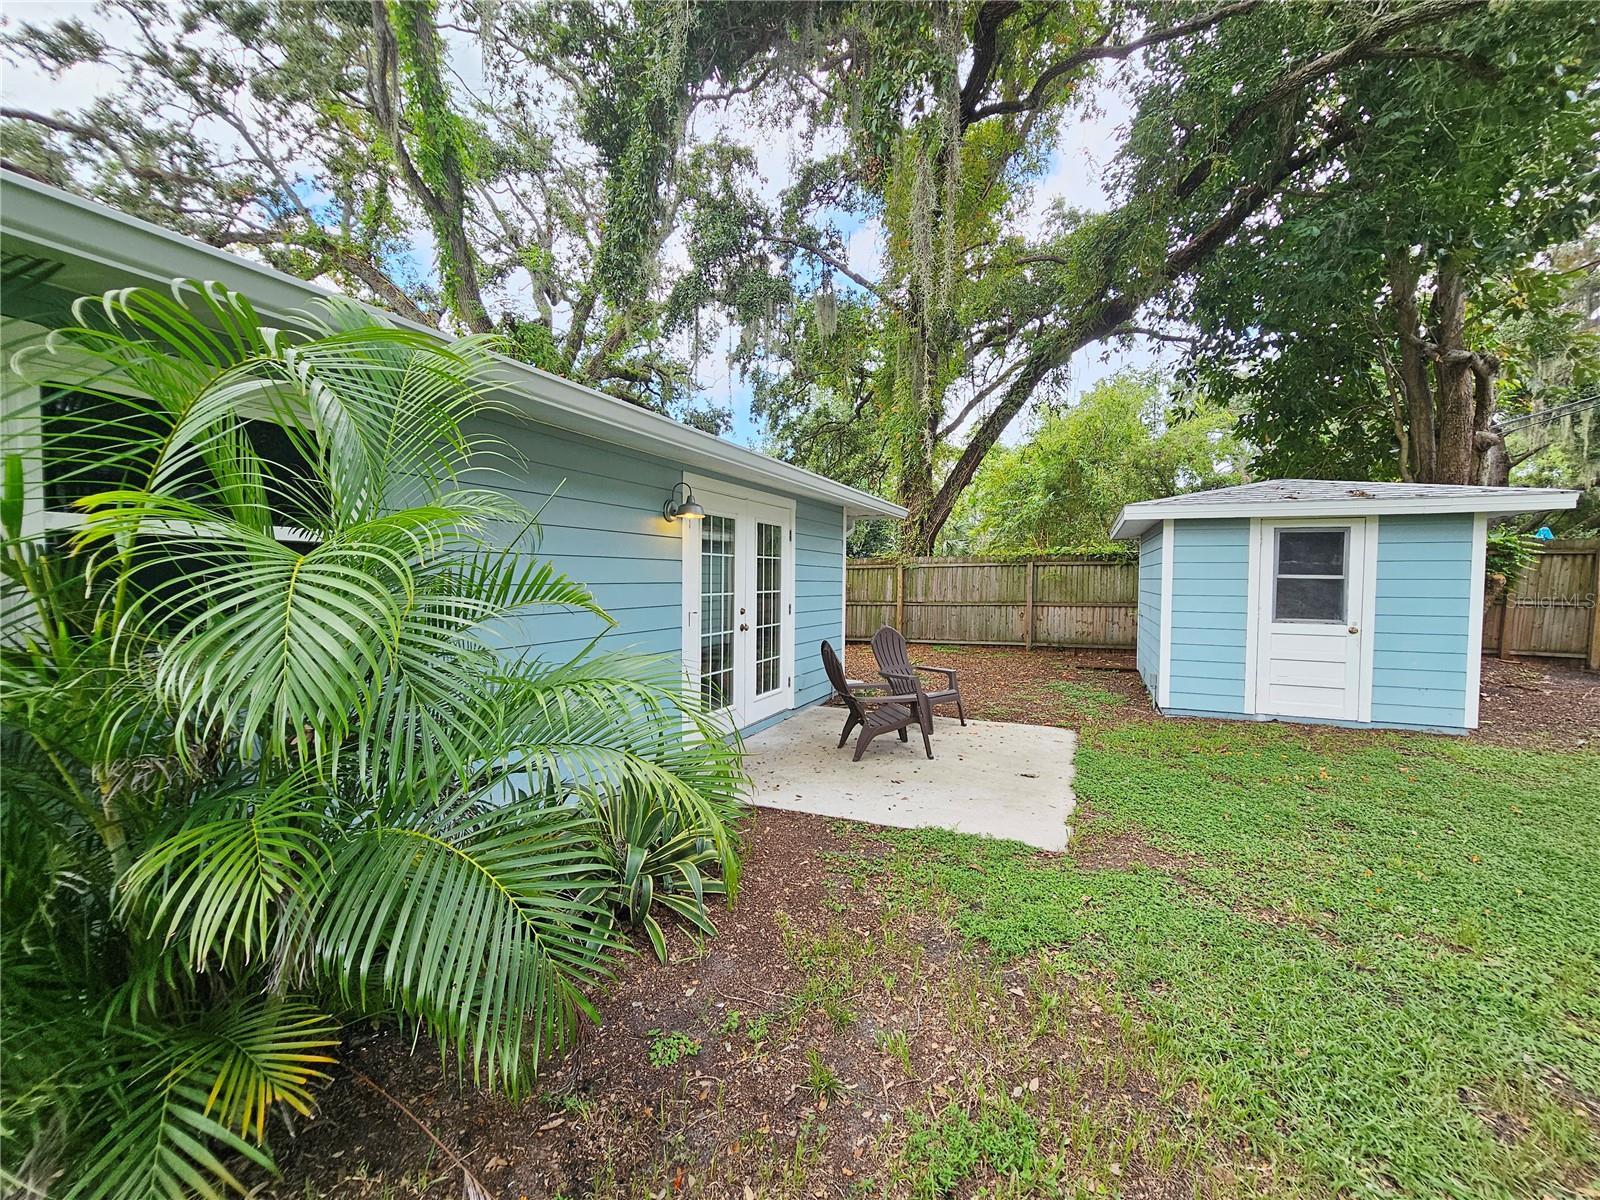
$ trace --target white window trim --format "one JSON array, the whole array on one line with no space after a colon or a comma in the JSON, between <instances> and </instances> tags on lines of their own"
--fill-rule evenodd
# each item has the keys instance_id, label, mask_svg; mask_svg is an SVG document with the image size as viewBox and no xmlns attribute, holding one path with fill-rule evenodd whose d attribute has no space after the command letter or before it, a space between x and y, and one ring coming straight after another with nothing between
<instances>
[{"instance_id":1,"label":"white window trim","mask_svg":"<svg viewBox=\"0 0 1600 1200\"><path fill-rule=\"evenodd\" d=\"M73 377L69 361L61 374L54 372L34 382L24 382L7 370L0 370L0 392L7 401L1 424L6 454L19 453L23 464L23 504L22 533L29 540L49 532L81 530L87 523L87 513L46 508L43 461L42 392L49 388L81 389L89 379ZM281 542L320 542L320 534L294 526L272 525L272 538ZM137 399L146 397L134 388L95 377L91 380L95 391ZM237 414L244 420L274 421L272 410L266 405L257 406L245 403ZM37 328L11 320L5 326L7 335L19 324L29 330Z\"/></svg>"},{"instance_id":2,"label":"white window trim","mask_svg":"<svg viewBox=\"0 0 1600 1200\"><path fill-rule=\"evenodd\" d=\"M1342 557L1346 560L1343 572L1338 575L1285 575L1281 568L1281 539L1277 536L1287 527L1277 521L1273 523L1274 535L1271 548L1273 567L1270 576L1272 587L1270 620L1277 624L1330 624L1349 625L1352 611L1361 612L1361 597L1352 595L1350 585L1350 555L1352 529L1364 523L1359 521L1354 524L1332 523L1322 526L1309 526L1301 532L1317 532L1338 533L1343 540ZM1341 600L1341 616L1336 619L1297 618L1278 618L1276 601L1280 582L1284 579L1309 579L1338 580L1343 584Z\"/></svg>"}]
</instances>

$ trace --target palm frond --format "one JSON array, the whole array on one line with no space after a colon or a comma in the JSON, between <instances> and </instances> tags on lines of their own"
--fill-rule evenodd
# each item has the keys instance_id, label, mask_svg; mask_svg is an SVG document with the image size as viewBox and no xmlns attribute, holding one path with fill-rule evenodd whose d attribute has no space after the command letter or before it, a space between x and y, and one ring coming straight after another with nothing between
<instances>
[{"instance_id":1,"label":"palm frond","mask_svg":"<svg viewBox=\"0 0 1600 1200\"><path fill-rule=\"evenodd\" d=\"M193 1082L155 1083L142 1074L126 1081L113 1095L115 1103L105 1134L74 1167L74 1186L65 1194L73 1200L186 1200L195 1195L214 1200L226 1191L241 1192L245 1189L225 1160L234 1154L270 1170L273 1165L270 1156L208 1113L211 1099L205 1087Z\"/></svg>"},{"instance_id":2,"label":"palm frond","mask_svg":"<svg viewBox=\"0 0 1600 1200\"><path fill-rule=\"evenodd\" d=\"M497 739L499 695L490 684L500 673L499 661L488 644L488 632L498 623L534 608L556 606L584 611L612 623L587 588L557 571L551 564L524 556L514 549L485 548L450 556L419 581L414 599L402 616L394 658L373 711L358 733L357 747L363 779L399 790L408 780L453 775L465 785L480 772Z\"/></svg>"},{"instance_id":3,"label":"palm frond","mask_svg":"<svg viewBox=\"0 0 1600 1200\"><path fill-rule=\"evenodd\" d=\"M236 954L246 963L263 958L276 938L275 928L284 910L310 904L320 887L330 853L322 837L327 825L316 783L309 773L298 772L275 781L205 797L192 807L180 827L145 851L123 878L121 911L125 917L135 913L163 943L183 942L195 972Z\"/></svg>"},{"instance_id":4,"label":"palm frond","mask_svg":"<svg viewBox=\"0 0 1600 1200\"><path fill-rule=\"evenodd\" d=\"M209 1088L203 1114L242 1136L260 1143L265 1135L265 1117L274 1104L285 1103L304 1116L313 1112L312 1084L329 1077L322 1067L336 1061L327 1051L337 1046L339 1027L332 1018L300 1000L269 998L238 1003L207 1013L201 1020L181 1031L163 1052L168 1079L192 1081Z\"/></svg>"},{"instance_id":5,"label":"palm frond","mask_svg":"<svg viewBox=\"0 0 1600 1200\"><path fill-rule=\"evenodd\" d=\"M497 808L467 803L445 806L426 801L411 810L355 833L339 850L330 890L315 921L316 965L354 1007L369 1008L379 1001L417 1019L473 1064L474 1076L515 1091L523 1078L525 1025L533 1032L526 1063L535 1069L544 1050L566 1044L578 1012L589 1009L580 989L605 975L599 954L614 942L605 921L575 890L603 865L584 829L590 819L583 812L530 799L512 800Z\"/></svg>"}]
</instances>

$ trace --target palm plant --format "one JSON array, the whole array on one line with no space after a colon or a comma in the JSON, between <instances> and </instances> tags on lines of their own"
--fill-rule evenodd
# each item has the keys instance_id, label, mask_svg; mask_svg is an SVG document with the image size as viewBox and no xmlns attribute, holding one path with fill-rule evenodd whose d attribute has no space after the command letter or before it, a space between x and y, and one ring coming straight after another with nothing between
<instances>
[{"instance_id":1,"label":"palm plant","mask_svg":"<svg viewBox=\"0 0 1600 1200\"><path fill-rule=\"evenodd\" d=\"M0 1125L6 1182L88 1198L211 1195L236 1187L241 1162L269 1165L269 1118L286 1108L308 1113L349 1015L384 1015L429 1032L483 1083L517 1093L545 1053L567 1041L620 933L613 809L694 835L696 898L737 877L728 823L744 786L739 754L686 699L675 668L589 650L569 662L505 659L493 650L496 633L550 604L605 615L585 588L535 557L536 516L467 477L502 448L471 432L484 410L493 343L471 338L448 347L334 300L290 331L265 324L242 297L210 284L185 284L168 295L138 288L79 303L75 326L16 356L16 373L71 371L75 391L40 402L33 445L7 445L0 509L5 580L0 727L7 799L0 817L0 1006L5 1058ZM41 454L57 496L76 497L77 528L42 532L29 522L23 456Z\"/></svg>"}]
</instances>

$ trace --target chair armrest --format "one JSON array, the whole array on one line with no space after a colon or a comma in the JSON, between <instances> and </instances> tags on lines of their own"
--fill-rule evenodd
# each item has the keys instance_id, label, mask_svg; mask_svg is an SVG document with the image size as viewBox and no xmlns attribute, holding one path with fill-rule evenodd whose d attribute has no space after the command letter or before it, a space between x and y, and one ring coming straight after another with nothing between
<instances>
[{"instance_id":1,"label":"chair armrest","mask_svg":"<svg viewBox=\"0 0 1600 1200\"><path fill-rule=\"evenodd\" d=\"M877 706L891 703L908 704L917 704L922 697L917 694L909 695L861 696L856 697L858 703L869 706Z\"/></svg>"},{"instance_id":2,"label":"chair armrest","mask_svg":"<svg viewBox=\"0 0 1600 1200\"><path fill-rule=\"evenodd\" d=\"M949 684L953 686L955 682L957 673L955 669L942 667L917 664L912 664L913 669L919 671L927 671L941 674L945 676Z\"/></svg>"}]
</instances>

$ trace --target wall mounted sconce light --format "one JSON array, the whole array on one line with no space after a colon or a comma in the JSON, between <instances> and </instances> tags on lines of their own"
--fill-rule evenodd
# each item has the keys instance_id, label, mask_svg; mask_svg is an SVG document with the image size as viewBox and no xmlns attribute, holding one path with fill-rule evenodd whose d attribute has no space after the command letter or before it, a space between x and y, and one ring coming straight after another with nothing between
<instances>
[{"instance_id":1,"label":"wall mounted sconce light","mask_svg":"<svg viewBox=\"0 0 1600 1200\"><path fill-rule=\"evenodd\" d=\"M693 491L686 483L680 482L674 486L663 508L663 516L669 520L679 519L696 520L704 518L706 514L704 508L695 500ZM678 496L681 489L683 496L680 502Z\"/></svg>"}]
</instances>

